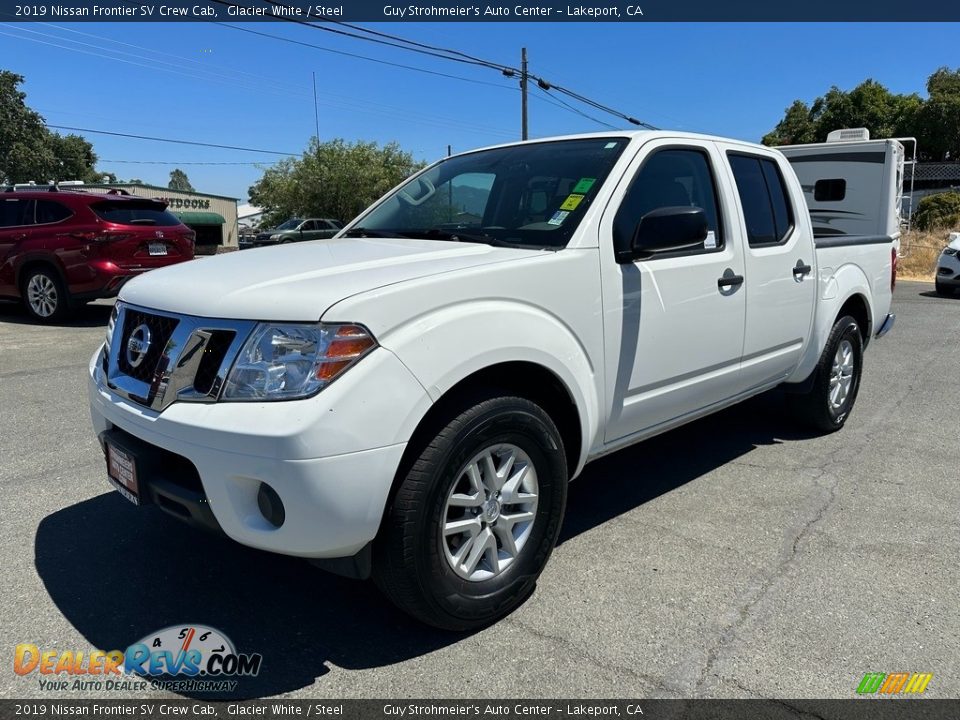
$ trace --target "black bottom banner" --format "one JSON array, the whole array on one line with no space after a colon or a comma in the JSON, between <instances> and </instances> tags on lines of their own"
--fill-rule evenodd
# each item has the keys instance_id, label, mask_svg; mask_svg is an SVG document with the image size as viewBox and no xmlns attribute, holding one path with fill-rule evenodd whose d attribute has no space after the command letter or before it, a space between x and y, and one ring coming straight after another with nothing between
<instances>
[{"instance_id":1,"label":"black bottom banner","mask_svg":"<svg viewBox=\"0 0 960 720\"><path fill-rule=\"evenodd\" d=\"M786 720L790 719L817 720L954 720L960 717L960 700L863 698L846 700L442 700L267 700L236 702L208 702L188 700L0 700L0 720L11 718L203 718L212 719L247 718L255 720L292 717L330 718L356 720L391 720L463 718L489 718L571 720L594 720L598 718L634 718L638 720Z\"/></svg>"}]
</instances>

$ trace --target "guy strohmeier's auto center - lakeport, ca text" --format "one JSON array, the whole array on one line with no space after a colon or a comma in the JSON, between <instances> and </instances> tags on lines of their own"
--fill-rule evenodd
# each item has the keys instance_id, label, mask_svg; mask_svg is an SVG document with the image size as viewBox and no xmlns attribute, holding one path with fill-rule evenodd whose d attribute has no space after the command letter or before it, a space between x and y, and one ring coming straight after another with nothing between
<instances>
[{"instance_id":1,"label":"guy strohmeier's auto center - lakeport, ca text","mask_svg":"<svg viewBox=\"0 0 960 720\"><path fill-rule=\"evenodd\" d=\"M116 18L145 19L159 18L217 20L224 16L230 18L286 17L293 18L336 18L345 16L343 5L327 6L319 5L257 7L229 6L225 8L199 4L191 6L152 4L122 6L102 5L72 5L60 3L45 4L17 4L14 9L14 16L21 19L64 18L84 17L106 19ZM551 18L572 17L580 19L598 19L643 18L643 9L637 5L613 5L598 7L581 5L547 6L534 6L516 5L510 6L486 5L437 6L412 4L404 6L383 5L383 17L394 19L450 18L455 19L480 19L513 17L536 18Z\"/></svg>"}]
</instances>

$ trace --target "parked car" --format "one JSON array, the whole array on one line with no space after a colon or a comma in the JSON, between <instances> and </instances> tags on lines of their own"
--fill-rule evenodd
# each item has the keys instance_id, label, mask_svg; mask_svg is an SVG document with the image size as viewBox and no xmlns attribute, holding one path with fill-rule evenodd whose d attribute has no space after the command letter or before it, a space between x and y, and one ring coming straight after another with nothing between
<instances>
[{"instance_id":1,"label":"parked car","mask_svg":"<svg viewBox=\"0 0 960 720\"><path fill-rule=\"evenodd\" d=\"M331 238L343 228L343 224L337 220L325 218L312 218L306 219L292 218L275 228L259 232L253 239L252 246L258 246L275 245L293 242Z\"/></svg>"},{"instance_id":2,"label":"parked car","mask_svg":"<svg viewBox=\"0 0 960 720\"><path fill-rule=\"evenodd\" d=\"M0 192L0 296L22 301L30 315L41 322L64 319L79 304L96 298L113 297L127 280L148 270L167 266L193 258L195 233L184 225L159 201L131 196L122 191L111 191L107 194L54 189L50 190L10 191Z\"/></svg>"},{"instance_id":3,"label":"parked car","mask_svg":"<svg viewBox=\"0 0 960 720\"><path fill-rule=\"evenodd\" d=\"M858 398L865 346L892 328L891 300L896 271L897 236L815 238L800 182L783 154L772 148L704 135L644 131L604 133L506 145L445 158L417 174L369 208L320 251L300 245L260 254L238 253L151 274L125 285L101 347L90 360L88 385L93 425L105 452L109 479L124 497L266 551L302 557L335 572L373 580L397 605L428 624L451 629L477 628L508 614L529 595L554 546L564 517L568 483L589 461L783 384L793 394L797 414L823 433L843 428ZM451 226L466 205L475 219Z\"/></svg>"},{"instance_id":4,"label":"parked car","mask_svg":"<svg viewBox=\"0 0 960 720\"><path fill-rule=\"evenodd\" d=\"M960 232L950 233L950 242L943 250L938 260L935 281L935 289L938 294L952 296L960 287Z\"/></svg>"}]
</instances>

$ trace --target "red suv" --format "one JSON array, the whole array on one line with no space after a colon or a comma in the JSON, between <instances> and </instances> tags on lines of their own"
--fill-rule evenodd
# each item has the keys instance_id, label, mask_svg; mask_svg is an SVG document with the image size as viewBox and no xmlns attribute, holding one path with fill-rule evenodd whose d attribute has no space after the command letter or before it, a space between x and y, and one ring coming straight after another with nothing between
<instances>
[{"instance_id":1,"label":"red suv","mask_svg":"<svg viewBox=\"0 0 960 720\"><path fill-rule=\"evenodd\" d=\"M141 272L193 259L195 233L180 222L161 201L135 197L121 190L112 190L107 193L60 190L54 187L50 190L0 190L0 296L22 300L29 313L41 322L65 319L77 305L92 299L115 296L124 282Z\"/></svg>"}]
</instances>

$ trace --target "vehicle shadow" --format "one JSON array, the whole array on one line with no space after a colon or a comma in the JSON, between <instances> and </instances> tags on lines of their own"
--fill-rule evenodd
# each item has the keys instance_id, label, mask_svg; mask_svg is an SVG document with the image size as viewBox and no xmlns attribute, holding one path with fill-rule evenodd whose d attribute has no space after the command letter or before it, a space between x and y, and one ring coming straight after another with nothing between
<instances>
[{"instance_id":1,"label":"vehicle shadow","mask_svg":"<svg viewBox=\"0 0 960 720\"><path fill-rule=\"evenodd\" d=\"M381 667L424 655L460 641L468 635L435 630L421 625L394 608L368 583L348 580L318 571L302 560L263 553L185 526L157 511L137 509L111 491L46 516L38 526L34 557L39 576L62 615L98 649L123 649L151 633L178 624L204 624L220 630L233 640L238 652L260 652L264 661L258 677L240 679L236 693L223 699L264 697L307 687L328 671L328 662L349 669ZM778 395L767 395L595 462L572 484L561 543L674 489L762 445L803 437L785 419ZM94 542L77 543L78 531L93 531ZM210 699L209 694L183 694Z\"/></svg>"},{"instance_id":2,"label":"vehicle shadow","mask_svg":"<svg viewBox=\"0 0 960 720\"><path fill-rule=\"evenodd\" d=\"M14 324L35 325L39 327L106 327L113 307L113 302L106 303L100 302L85 304L81 304L70 318L59 322L41 323L30 316L20 303L13 301L0 301L0 321Z\"/></svg>"},{"instance_id":3,"label":"vehicle shadow","mask_svg":"<svg viewBox=\"0 0 960 720\"><path fill-rule=\"evenodd\" d=\"M942 294L937 292L933 290L929 290L918 293L919 296L924 297L934 298L941 299L956 299L960 298L956 291L951 294Z\"/></svg>"},{"instance_id":4,"label":"vehicle shadow","mask_svg":"<svg viewBox=\"0 0 960 720\"><path fill-rule=\"evenodd\" d=\"M558 542L562 543L578 535L668 492L682 486L715 469L747 454L758 446L809 438L815 436L791 419L791 413L784 411L786 395L774 390L687 425L616 452L591 463L569 487L566 518Z\"/></svg>"}]
</instances>

